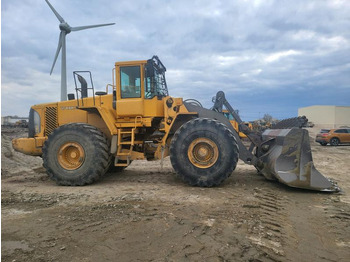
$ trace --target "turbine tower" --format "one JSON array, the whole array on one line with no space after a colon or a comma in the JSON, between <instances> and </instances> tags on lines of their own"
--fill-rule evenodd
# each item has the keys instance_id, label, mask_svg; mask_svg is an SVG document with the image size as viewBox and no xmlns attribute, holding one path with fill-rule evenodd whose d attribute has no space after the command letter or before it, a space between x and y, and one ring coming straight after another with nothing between
<instances>
[{"instance_id":1,"label":"turbine tower","mask_svg":"<svg viewBox=\"0 0 350 262\"><path fill-rule=\"evenodd\" d=\"M55 56L53 64L50 72L50 76L52 74L57 58L62 48L61 57L61 101L66 101L67 99L67 85L66 62L66 35L73 31L78 31L92 28L105 26L114 25L115 23L92 25L85 26L71 27L59 14L50 3L48 0L45 0L55 15L58 19L60 23L59 27L61 32L60 32L57 50Z\"/></svg>"}]
</instances>

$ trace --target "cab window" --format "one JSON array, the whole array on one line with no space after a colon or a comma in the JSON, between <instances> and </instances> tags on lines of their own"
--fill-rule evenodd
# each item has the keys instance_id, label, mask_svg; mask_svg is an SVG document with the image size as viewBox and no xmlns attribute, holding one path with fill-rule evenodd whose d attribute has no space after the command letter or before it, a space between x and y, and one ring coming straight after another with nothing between
<instances>
[{"instance_id":1,"label":"cab window","mask_svg":"<svg viewBox=\"0 0 350 262\"><path fill-rule=\"evenodd\" d=\"M140 98L141 96L141 85L140 66L126 66L124 67L120 67L121 92L121 97L124 98Z\"/></svg>"},{"instance_id":2,"label":"cab window","mask_svg":"<svg viewBox=\"0 0 350 262\"><path fill-rule=\"evenodd\" d=\"M224 112L225 117L230 120L234 120L233 116L229 113L228 112Z\"/></svg>"}]
</instances>

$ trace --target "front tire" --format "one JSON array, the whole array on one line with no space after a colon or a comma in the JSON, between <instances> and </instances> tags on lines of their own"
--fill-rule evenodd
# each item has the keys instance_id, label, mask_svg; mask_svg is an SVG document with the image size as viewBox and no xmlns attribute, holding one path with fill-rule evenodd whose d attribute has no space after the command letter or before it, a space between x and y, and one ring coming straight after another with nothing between
<instances>
[{"instance_id":1,"label":"front tire","mask_svg":"<svg viewBox=\"0 0 350 262\"><path fill-rule=\"evenodd\" d=\"M53 131L44 143L43 152L43 164L50 178L60 185L71 186L80 186L90 184L98 180L106 172L110 158L109 155L109 150L108 141L101 131L91 125L80 123L74 123L61 126Z\"/></svg>"},{"instance_id":2,"label":"front tire","mask_svg":"<svg viewBox=\"0 0 350 262\"><path fill-rule=\"evenodd\" d=\"M172 165L179 177L186 182L193 186L210 187L219 185L231 175L237 164L239 155L237 143L231 131L223 124L213 119L197 118L186 123L180 128L176 132L171 142L170 149L170 157Z\"/></svg>"}]
</instances>

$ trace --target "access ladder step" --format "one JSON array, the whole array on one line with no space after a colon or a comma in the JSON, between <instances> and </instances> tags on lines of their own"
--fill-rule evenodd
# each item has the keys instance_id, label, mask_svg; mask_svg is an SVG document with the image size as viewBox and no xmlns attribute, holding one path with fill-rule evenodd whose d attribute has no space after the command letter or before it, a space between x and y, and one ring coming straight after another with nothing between
<instances>
[{"instance_id":1,"label":"access ladder step","mask_svg":"<svg viewBox=\"0 0 350 262\"><path fill-rule=\"evenodd\" d=\"M129 153L118 153L117 156L130 156L131 154L131 152L127 152Z\"/></svg>"},{"instance_id":2,"label":"access ladder step","mask_svg":"<svg viewBox=\"0 0 350 262\"><path fill-rule=\"evenodd\" d=\"M132 143L132 141L123 141L125 142L121 142L118 144L123 145L131 145ZM137 142L135 139L134 144L143 144L144 142L145 141L141 141L137 140Z\"/></svg>"},{"instance_id":3,"label":"access ladder step","mask_svg":"<svg viewBox=\"0 0 350 262\"><path fill-rule=\"evenodd\" d=\"M121 131L118 133L123 134L132 134L132 131Z\"/></svg>"},{"instance_id":4,"label":"access ladder step","mask_svg":"<svg viewBox=\"0 0 350 262\"><path fill-rule=\"evenodd\" d=\"M115 165L115 166L126 167L129 165L126 163L118 163L116 164Z\"/></svg>"}]
</instances>

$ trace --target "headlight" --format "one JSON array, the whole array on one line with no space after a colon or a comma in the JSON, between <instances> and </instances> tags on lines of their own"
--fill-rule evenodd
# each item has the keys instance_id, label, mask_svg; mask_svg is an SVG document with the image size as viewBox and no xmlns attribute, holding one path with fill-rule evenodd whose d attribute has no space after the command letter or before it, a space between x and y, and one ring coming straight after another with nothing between
<instances>
[{"instance_id":1,"label":"headlight","mask_svg":"<svg viewBox=\"0 0 350 262\"><path fill-rule=\"evenodd\" d=\"M35 134L36 134L40 133L41 129L41 123L40 114L39 116L38 112L34 111L34 120Z\"/></svg>"},{"instance_id":2,"label":"headlight","mask_svg":"<svg viewBox=\"0 0 350 262\"><path fill-rule=\"evenodd\" d=\"M29 122L28 129L29 127L29 132L28 136L33 138L35 135L36 134L40 133L41 129L41 121L40 116L38 112L31 108L29 114Z\"/></svg>"}]
</instances>

